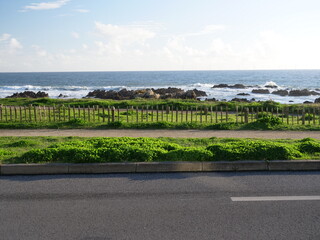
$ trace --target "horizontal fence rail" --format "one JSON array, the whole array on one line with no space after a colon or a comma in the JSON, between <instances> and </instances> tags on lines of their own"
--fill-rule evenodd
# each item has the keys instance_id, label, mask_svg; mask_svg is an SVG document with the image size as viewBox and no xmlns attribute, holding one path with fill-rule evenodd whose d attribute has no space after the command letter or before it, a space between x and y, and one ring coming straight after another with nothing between
<instances>
[{"instance_id":1,"label":"horizontal fence rail","mask_svg":"<svg viewBox=\"0 0 320 240\"><path fill-rule=\"evenodd\" d=\"M254 122L261 118L269 116L276 117L286 124L299 125L320 125L320 108L296 108L292 107L282 108L242 107L237 107L231 111L226 107L218 106L184 107L162 106L134 106L123 108L92 106L88 107L72 106L62 106L0 106L0 122L65 122L81 120L81 121L102 123L121 122L135 123L144 122L172 122L181 123L186 122L193 123L202 123L209 124L234 122L235 123L249 123Z\"/></svg>"}]
</instances>

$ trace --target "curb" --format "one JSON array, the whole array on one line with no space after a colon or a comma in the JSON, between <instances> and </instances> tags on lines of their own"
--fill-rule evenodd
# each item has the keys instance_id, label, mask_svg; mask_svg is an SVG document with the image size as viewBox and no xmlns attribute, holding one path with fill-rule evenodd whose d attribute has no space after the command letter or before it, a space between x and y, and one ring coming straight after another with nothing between
<instances>
[{"instance_id":1,"label":"curb","mask_svg":"<svg viewBox=\"0 0 320 240\"><path fill-rule=\"evenodd\" d=\"M293 160L287 161L248 161L222 162L147 162L125 163L105 163L71 164L65 163L49 164L4 164L0 165L0 175L36 175L59 174L91 174L114 173L139 173L190 172L225 172L248 171L320 171L320 160Z\"/></svg>"}]
</instances>

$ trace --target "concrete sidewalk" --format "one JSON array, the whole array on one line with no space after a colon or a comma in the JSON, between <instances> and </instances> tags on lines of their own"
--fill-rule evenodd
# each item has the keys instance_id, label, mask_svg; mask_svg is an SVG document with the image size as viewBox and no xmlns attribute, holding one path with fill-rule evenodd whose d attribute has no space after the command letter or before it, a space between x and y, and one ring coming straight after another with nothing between
<instances>
[{"instance_id":1,"label":"concrete sidewalk","mask_svg":"<svg viewBox=\"0 0 320 240\"><path fill-rule=\"evenodd\" d=\"M255 138L278 139L299 139L308 137L313 138L320 139L320 131L252 131L241 130L237 131L229 130L155 130L145 129L141 130L125 129L113 129L109 130L95 129L69 129L65 130L55 129L0 129L0 136L68 136L91 137L125 137L123 136L132 137L169 137L192 138L207 138L211 137L228 138Z\"/></svg>"}]
</instances>

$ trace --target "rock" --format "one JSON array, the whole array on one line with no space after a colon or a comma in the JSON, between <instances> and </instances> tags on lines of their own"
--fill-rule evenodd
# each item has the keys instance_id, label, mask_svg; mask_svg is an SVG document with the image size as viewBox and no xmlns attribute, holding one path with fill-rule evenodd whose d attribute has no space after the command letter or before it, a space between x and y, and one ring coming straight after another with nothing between
<instances>
[{"instance_id":1,"label":"rock","mask_svg":"<svg viewBox=\"0 0 320 240\"><path fill-rule=\"evenodd\" d=\"M308 101L306 101L302 103L306 104L312 104L314 102Z\"/></svg>"},{"instance_id":2,"label":"rock","mask_svg":"<svg viewBox=\"0 0 320 240\"><path fill-rule=\"evenodd\" d=\"M158 94L154 93L154 91L150 89L146 89L148 90L143 94L143 98L151 98L158 99L160 98L160 94Z\"/></svg>"},{"instance_id":3,"label":"rock","mask_svg":"<svg viewBox=\"0 0 320 240\"><path fill-rule=\"evenodd\" d=\"M214 102L219 101L215 98L211 98L211 99L206 98L205 101L212 101Z\"/></svg>"},{"instance_id":4,"label":"rock","mask_svg":"<svg viewBox=\"0 0 320 240\"><path fill-rule=\"evenodd\" d=\"M36 93L32 91L23 91L25 92L18 93L14 93L13 95L5 97L8 98L42 98L49 97L49 95L47 93L39 91Z\"/></svg>"},{"instance_id":5,"label":"rock","mask_svg":"<svg viewBox=\"0 0 320 240\"><path fill-rule=\"evenodd\" d=\"M230 101L233 102L250 102L248 99L244 98L234 98Z\"/></svg>"},{"instance_id":6,"label":"rock","mask_svg":"<svg viewBox=\"0 0 320 240\"><path fill-rule=\"evenodd\" d=\"M185 99L196 99L197 95L196 94L193 90L188 90L188 91L184 93L186 94L183 94L182 98Z\"/></svg>"},{"instance_id":7,"label":"rock","mask_svg":"<svg viewBox=\"0 0 320 240\"><path fill-rule=\"evenodd\" d=\"M251 94L245 93L240 93L236 95L240 96L249 96Z\"/></svg>"},{"instance_id":8,"label":"rock","mask_svg":"<svg viewBox=\"0 0 320 240\"><path fill-rule=\"evenodd\" d=\"M289 92L289 96L305 96L320 95L320 93L313 91L309 91L308 89L305 89L301 90L292 90Z\"/></svg>"},{"instance_id":9,"label":"rock","mask_svg":"<svg viewBox=\"0 0 320 240\"><path fill-rule=\"evenodd\" d=\"M292 100L288 101L291 102L295 102Z\"/></svg>"},{"instance_id":10,"label":"rock","mask_svg":"<svg viewBox=\"0 0 320 240\"><path fill-rule=\"evenodd\" d=\"M315 99L314 103L320 103L320 98L316 98L318 99Z\"/></svg>"},{"instance_id":11,"label":"rock","mask_svg":"<svg viewBox=\"0 0 320 240\"><path fill-rule=\"evenodd\" d=\"M207 96L206 92L200 90L194 89L193 90L195 93L197 97L206 96Z\"/></svg>"},{"instance_id":12,"label":"rock","mask_svg":"<svg viewBox=\"0 0 320 240\"><path fill-rule=\"evenodd\" d=\"M272 94L283 96L288 96L289 92L286 90L276 90L278 91L273 91Z\"/></svg>"},{"instance_id":13,"label":"rock","mask_svg":"<svg viewBox=\"0 0 320 240\"><path fill-rule=\"evenodd\" d=\"M275 85L266 85L263 87L267 88L271 88L274 89L279 87Z\"/></svg>"},{"instance_id":14,"label":"rock","mask_svg":"<svg viewBox=\"0 0 320 240\"><path fill-rule=\"evenodd\" d=\"M69 96L67 95L59 94L58 98L67 98Z\"/></svg>"},{"instance_id":15,"label":"rock","mask_svg":"<svg viewBox=\"0 0 320 240\"><path fill-rule=\"evenodd\" d=\"M227 84L217 84L219 85L215 85L211 88L226 88L230 86Z\"/></svg>"},{"instance_id":16,"label":"rock","mask_svg":"<svg viewBox=\"0 0 320 240\"><path fill-rule=\"evenodd\" d=\"M254 98L253 98L249 101L254 102L257 100Z\"/></svg>"},{"instance_id":17,"label":"rock","mask_svg":"<svg viewBox=\"0 0 320 240\"><path fill-rule=\"evenodd\" d=\"M268 89L254 89L253 88L252 93L263 94L269 94L270 93Z\"/></svg>"},{"instance_id":18,"label":"rock","mask_svg":"<svg viewBox=\"0 0 320 240\"><path fill-rule=\"evenodd\" d=\"M226 84L217 84L219 85L215 85L211 88L230 88L239 89L243 89L247 88L245 85L241 84L230 85Z\"/></svg>"},{"instance_id":19,"label":"rock","mask_svg":"<svg viewBox=\"0 0 320 240\"><path fill-rule=\"evenodd\" d=\"M229 86L229 88L241 89L245 89L247 87L245 85L241 84L237 84Z\"/></svg>"},{"instance_id":20,"label":"rock","mask_svg":"<svg viewBox=\"0 0 320 240\"><path fill-rule=\"evenodd\" d=\"M191 99L195 99L200 96L207 96L205 92L196 89L187 91L177 88L172 88L168 88L152 89L147 89L131 90L123 89L119 91L109 90L110 91L102 90L95 90L88 93L86 97L89 97L105 99L124 100L129 99L140 98L159 99L159 98L163 99L172 98Z\"/></svg>"}]
</instances>

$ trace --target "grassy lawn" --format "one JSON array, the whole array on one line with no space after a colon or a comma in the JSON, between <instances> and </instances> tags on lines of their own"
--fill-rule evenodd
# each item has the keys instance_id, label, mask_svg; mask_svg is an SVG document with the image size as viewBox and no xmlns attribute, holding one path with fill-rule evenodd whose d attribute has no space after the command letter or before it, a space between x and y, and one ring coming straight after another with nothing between
<instances>
[{"instance_id":1,"label":"grassy lawn","mask_svg":"<svg viewBox=\"0 0 320 240\"><path fill-rule=\"evenodd\" d=\"M248 139L220 138L130 138L126 137L120 138L94 138L72 137L0 137L0 163L83 163L106 162L125 162L178 161L214 161L263 160L261 161L276 160L305 159L320 159L320 141L312 139L292 140L270 140Z\"/></svg>"}]
</instances>

